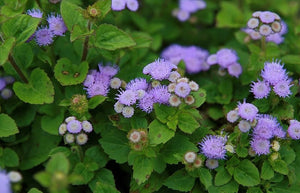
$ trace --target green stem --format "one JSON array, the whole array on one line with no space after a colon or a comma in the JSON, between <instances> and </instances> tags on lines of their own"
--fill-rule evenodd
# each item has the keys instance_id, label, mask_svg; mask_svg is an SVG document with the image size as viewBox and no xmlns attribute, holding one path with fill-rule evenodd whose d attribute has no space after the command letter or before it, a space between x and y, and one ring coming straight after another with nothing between
<instances>
[{"instance_id":1,"label":"green stem","mask_svg":"<svg viewBox=\"0 0 300 193\"><path fill-rule=\"evenodd\" d=\"M87 57L88 53L88 46L89 40L89 36L86 36L84 41L83 52L82 56L81 61L85 61ZM88 30L90 30L91 26L90 20L88 23Z\"/></svg>"},{"instance_id":2,"label":"green stem","mask_svg":"<svg viewBox=\"0 0 300 193\"><path fill-rule=\"evenodd\" d=\"M71 149L73 152L76 152L81 162L83 162L83 158L84 158L83 154L83 150L82 150L81 146L77 145L76 146L72 146Z\"/></svg>"},{"instance_id":3,"label":"green stem","mask_svg":"<svg viewBox=\"0 0 300 193\"><path fill-rule=\"evenodd\" d=\"M23 82L28 83L29 83L27 79L21 70L16 63L11 54L10 53L8 59L11 64L20 77L23 81Z\"/></svg>"}]
</instances>

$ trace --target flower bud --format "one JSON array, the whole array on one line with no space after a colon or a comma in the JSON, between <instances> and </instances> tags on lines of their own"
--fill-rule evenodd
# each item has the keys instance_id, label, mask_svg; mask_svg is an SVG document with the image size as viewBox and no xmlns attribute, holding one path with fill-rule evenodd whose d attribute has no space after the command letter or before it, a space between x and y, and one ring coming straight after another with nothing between
<instances>
[{"instance_id":1,"label":"flower bud","mask_svg":"<svg viewBox=\"0 0 300 193\"><path fill-rule=\"evenodd\" d=\"M77 94L78 95L74 95L71 99L71 104L70 108L71 112L77 113L79 114L83 114L87 112L88 110L88 101L85 95L81 95Z\"/></svg>"}]
</instances>

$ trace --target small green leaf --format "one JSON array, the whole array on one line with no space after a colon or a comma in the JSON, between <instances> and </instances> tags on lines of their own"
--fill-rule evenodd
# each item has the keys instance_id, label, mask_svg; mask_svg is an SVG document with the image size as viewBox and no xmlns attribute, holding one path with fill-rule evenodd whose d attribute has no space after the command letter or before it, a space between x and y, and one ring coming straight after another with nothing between
<instances>
[{"instance_id":1,"label":"small green leaf","mask_svg":"<svg viewBox=\"0 0 300 193\"><path fill-rule=\"evenodd\" d=\"M294 108L291 104L285 103L280 105L279 105L275 108L273 112L275 113L271 114L279 118L280 119L286 120L293 119L294 115Z\"/></svg>"},{"instance_id":2,"label":"small green leaf","mask_svg":"<svg viewBox=\"0 0 300 193\"><path fill-rule=\"evenodd\" d=\"M167 122L169 117L173 117L173 116L176 112L176 108L169 106L165 105L161 105L157 103L155 105L154 103L154 108L155 114L157 119L163 123L166 123Z\"/></svg>"},{"instance_id":3,"label":"small green leaf","mask_svg":"<svg viewBox=\"0 0 300 193\"><path fill-rule=\"evenodd\" d=\"M51 182L51 175L48 173L44 171L37 173L34 175L34 179L38 181L43 187L49 187Z\"/></svg>"},{"instance_id":4,"label":"small green leaf","mask_svg":"<svg viewBox=\"0 0 300 193\"><path fill-rule=\"evenodd\" d=\"M239 144L236 149L236 152L238 156L243 158L247 156L248 154L248 149L245 147L241 147Z\"/></svg>"},{"instance_id":5,"label":"small green leaf","mask_svg":"<svg viewBox=\"0 0 300 193\"><path fill-rule=\"evenodd\" d=\"M84 156L85 161L90 162L92 161L98 164L99 167L104 167L108 161L109 159L107 155L97 146L92 146L94 147L91 147L85 151L85 158Z\"/></svg>"},{"instance_id":6,"label":"small green leaf","mask_svg":"<svg viewBox=\"0 0 300 193\"><path fill-rule=\"evenodd\" d=\"M133 162L133 178L136 179L138 184L140 184L144 182L148 179L151 174L153 170L153 158L150 158L142 156L136 156Z\"/></svg>"},{"instance_id":7,"label":"small green leaf","mask_svg":"<svg viewBox=\"0 0 300 193\"><path fill-rule=\"evenodd\" d=\"M44 193L36 188L31 188L28 193Z\"/></svg>"},{"instance_id":8,"label":"small green leaf","mask_svg":"<svg viewBox=\"0 0 300 193\"><path fill-rule=\"evenodd\" d=\"M290 164L294 162L296 158L296 156L295 152L291 147L284 145L283 144L280 148L279 152L282 160L283 160L288 164Z\"/></svg>"},{"instance_id":9,"label":"small green leaf","mask_svg":"<svg viewBox=\"0 0 300 193\"><path fill-rule=\"evenodd\" d=\"M186 169L183 169L179 170L174 173L169 177L165 180L164 185L171 189L175 190L182 191L186 192L191 190L195 183L195 178L189 175L185 170Z\"/></svg>"},{"instance_id":10,"label":"small green leaf","mask_svg":"<svg viewBox=\"0 0 300 193\"><path fill-rule=\"evenodd\" d=\"M114 177L111 171L107 169L103 168L102 167L95 175L95 176L91 182L89 182L89 186L92 191L92 192L97 193L119 193L115 186Z\"/></svg>"},{"instance_id":11,"label":"small green leaf","mask_svg":"<svg viewBox=\"0 0 300 193\"><path fill-rule=\"evenodd\" d=\"M232 178L232 177L227 171L224 167L220 166L222 167L217 168L217 173L215 177L214 182L215 186L221 186L228 183Z\"/></svg>"},{"instance_id":12,"label":"small green leaf","mask_svg":"<svg viewBox=\"0 0 300 193\"><path fill-rule=\"evenodd\" d=\"M236 3L230 2L223 1L222 3L221 1L221 9L217 15L217 27L223 28L226 27L238 28L243 27L245 22L244 23L243 17L244 19L244 15L243 13L237 5Z\"/></svg>"},{"instance_id":13,"label":"small green leaf","mask_svg":"<svg viewBox=\"0 0 300 193\"><path fill-rule=\"evenodd\" d=\"M248 189L246 193L263 193L263 191L258 187L252 187Z\"/></svg>"},{"instance_id":14,"label":"small green leaf","mask_svg":"<svg viewBox=\"0 0 300 193\"><path fill-rule=\"evenodd\" d=\"M0 54L1 52L0 59L0 65L3 65L7 60L10 52L13 47L15 40L15 39L16 38L10 37L1 45L0 46Z\"/></svg>"},{"instance_id":15,"label":"small green leaf","mask_svg":"<svg viewBox=\"0 0 300 193\"><path fill-rule=\"evenodd\" d=\"M132 38L125 32L119 29L115 26L108 24L101 24L95 31L95 36L92 36L90 42L96 47L102 49L110 50L114 50L122 48L129 47L136 45L136 44Z\"/></svg>"},{"instance_id":16,"label":"small green leaf","mask_svg":"<svg viewBox=\"0 0 300 193\"><path fill-rule=\"evenodd\" d=\"M194 132L196 128L200 127L199 123L195 120L195 119L190 113L182 112L178 115L178 127L184 132L190 134Z\"/></svg>"},{"instance_id":17,"label":"small green leaf","mask_svg":"<svg viewBox=\"0 0 300 193\"><path fill-rule=\"evenodd\" d=\"M206 100L206 91L204 89L200 88L197 92L193 92L191 93L192 95L193 97L194 95L195 101L192 105L192 106L197 108L201 106Z\"/></svg>"},{"instance_id":18,"label":"small green leaf","mask_svg":"<svg viewBox=\"0 0 300 193\"><path fill-rule=\"evenodd\" d=\"M64 118L64 112L62 111L58 112L57 113L55 116L44 115L42 118L41 123L41 128L48 133L54 135L58 135L58 129L62 122L63 122Z\"/></svg>"},{"instance_id":19,"label":"small green leaf","mask_svg":"<svg viewBox=\"0 0 300 193\"><path fill-rule=\"evenodd\" d=\"M135 45L134 48L147 48L151 47L152 43L152 38L149 34L142 32L135 32L131 33L131 35L132 37L136 43L136 47Z\"/></svg>"},{"instance_id":20,"label":"small green leaf","mask_svg":"<svg viewBox=\"0 0 300 193\"><path fill-rule=\"evenodd\" d=\"M239 164L234 170L234 179L240 184L244 186L254 186L260 183L259 172L255 165L250 161L248 160L244 160L239 163Z\"/></svg>"},{"instance_id":21,"label":"small green leaf","mask_svg":"<svg viewBox=\"0 0 300 193\"><path fill-rule=\"evenodd\" d=\"M298 55L286 55L281 58L282 61L285 65L289 71L297 72L299 75L300 71L300 56Z\"/></svg>"},{"instance_id":22,"label":"small green leaf","mask_svg":"<svg viewBox=\"0 0 300 193\"><path fill-rule=\"evenodd\" d=\"M44 71L38 68L34 70L33 71L29 79L29 83L27 84L19 82L15 82L13 86L13 89L16 95L23 101L32 104L37 104L52 103L54 99L54 88L52 82Z\"/></svg>"},{"instance_id":23,"label":"small green leaf","mask_svg":"<svg viewBox=\"0 0 300 193\"><path fill-rule=\"evenodd\" d=\"M64 154L60 152L61 153L54 154L51 158L49 162L47 163L46 167L46 171L50 173L50 174L54 174L56 172L61 172L65 174L68 174L70 167L69 161L68 160Z\"/></svg>"},{"instance_id":24,"label":"small green leaf","mask_svg":"<svg viewBox=\"0 0 300 193\"><path fill-rule=\"evenodd\" d=\"M107 97L100 95L98 95L93 97L89 100L88 105L89 109L94 109L99 105L104 102L107 98Z\"/></svg>"},{"instance_id":25,"label":"small green leaf","mask_svg":"<svg viewBox=\"0 0 300 193\"><path fill-rule=\"evenodd\" d=\"M6 137L19 133L19 131L15 122L12 118L5 114L0 114L0 137Z\"/></svg>"},{"instance_id":26,"label":"small green leaf","mask_svg":"<svg viewBox=\"0 0 300 193\"><path fill-rule=\"evenodd\" d=\"M157 120L155 120L151 122L149 126L149 137L150 143L154 145L155 144L165 143L172 138L175 134L175 132L167 127L166 125L162 123Z\"/></svg>"},{"instance_id":27,"label":"small green leaf","mask_svg":"<svg viewBox=\"0 0 300 193\"><path fill-rule=\"evenodd\" d=\"M144 117L134 117L134 118L130 120L132 130L133 129L142 129L142 128L146 129L148 127L148 123L146 118Z\"/></svg>"},{"instance_id":28,"label":"small green leaf","mask_svg":"<svg viewBox=\"0 0 300 193\"><path fill-rule=\"evenodd\" d=\"M54 75L57 80L64 86L70 85L74 85L82 83L85 79L88 72L88 68L89 68L88 64L86 61L79 64L72 64L72 63L69 59L65 58L62 58L58 60L56 65L54 69Z\"/></svg>"},{"instance_id":29,"label":"small green leaf","mask_svg":"<svg viewBox=\"0 0 300 193\"><path fill-rule=\"evenodd\" d=\"M264 162L261 169L261 178L265 180L268 180L274 177L274 172L271 166L268 161L264 161Z\"/></svg>"},{"instance_id":30,"label":"small green leaf","mask_svg":"<svg viewBox=\"0 0 300 193\"><path fill-rule=\"evenodd\" d=\"M212 184L212 176L208 169L202 168L201 167L198 171L199 177L201 182L205 187L207 190Z\"/></svg>"},{"instance_id":31,"label":"small green leaf","mask_svg":"<svg viewBox=\"0 0 300 193\"><path fill-rule=\"evenodd\" d=\"M3 155L1 157L0 155L0 160L2 159L5 165L5 166L10 167L15 167L19 166L19 159L18 155L14 150L9 148L5 148L3 151Z\"/></svg>"},{"instance_id":32,"label":"small green leaf","mask_svg":"<svg viewBox=\"0 0 300 193\"><path fill-rule=\"evenodd\" d=\"M275 171L281 174L286 175L288 174L289 170L287 165L285 161L281 160L277 160L279 159L276 160L271 162L271 165L274 170Z\"/></svg>"},{"instance_id":33,"label":"small green leaf","mask_svg":"<svg viewBox=\"0 0 300 193\"><path fill-rule=\"evenodd\" d=\"M81 185L86 184L90 181L91 181L94 176L94 172L93 172L89 170L88 169L83 163L77 163L75 167L73 172L72 175L78 175L82 177L82 178L72 182L73 185Z\"/></svg>"}]
</instances>

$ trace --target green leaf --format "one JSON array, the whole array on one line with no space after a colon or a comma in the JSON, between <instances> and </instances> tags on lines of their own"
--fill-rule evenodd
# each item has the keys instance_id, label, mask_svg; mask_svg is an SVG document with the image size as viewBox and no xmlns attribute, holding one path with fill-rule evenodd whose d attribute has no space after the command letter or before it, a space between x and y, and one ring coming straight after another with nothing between
<instances>
[{"instance_id":1,"label":"green leaf","mask_svg":"<svg viewBox=\"0 0 300 193\"><path fill-rule=\"evenodd\" d=\"M19 131L15 122L12 118L5 114L0 114L0 137L6 137L19 133Z\"/></svg>"},{"instance_id":2,"label":"green leaf","mask_svg":"<svg viewBox=\"0 0 300 193\"><path fill-rule=\"evenodd\" d=\"M92 36L91 39L90 43L94 46L101 49L112 50L114 50L127 47L135 46L136 44L132 38L125 32L119 29L115 26L108 24L101 24L95 31L95 36Z\"/></svg>"},{"instance_id":3,"label":"green leaf","mask_svg":"<svg viewBox=\"0 0 300 193\"><path fill-rule=\"evenodd\" d=\"M96 95L98 96L94 96L89 100L88 104L88 108L90 109L94 109L99 105L104 102L107 98L107 97L100 95Z\"/></svg>"},{"instance_id":4,"label":"green leaf","mask_svg":"<svg viewBox=\"0 0 300 193\"><path fill-rule=\"evenodd\" d=\"M46 167L46 171L50 173L50 174L54 174L56 172L61 172L65 174L68 174L70 167L69 161L68 160L64 154L60 152L52 156L50 160L47 164Z\"/></svg>"},{"instance_id":5,"label":"green leaf","mask_svg":"<svg viewBox=\"0 0 300 193\"><path fill-rule=\"evenodd\" d=\"M195 181L195 178L194 178L188 174L185 170L186 169L183 169L179 170L174 173L169 177L165 180L164 185L171 189L180 191L184 191L186 192L191 190L194 185Z\"/></svg>"},{"instance_id":6,"label":"green leaf","mask_svg":"<svg viewBox=\"0 0 300 193\"><path fill-rule=\"evenodd\" d=\"M43 187L49 187L51 182L51 175L48 173L44 171L37 173L34 175L34 179L38 181Z\"/></svg>"},{"instance_id":7,"label":"green leaf","mask_svg":"<svg viewBox=\"0 0 300 193\"><path fill-rule=\"evenodd\" d=\"M21 67L28 68L35 64L33 62L34 56L34 52L33 54L32 46L28 44L21 44L15 47L14 46L13 53L13 57L17 64Z\"/></svg>"},{"instance_id":8,"label":"green leaf","mask_svg":"<svg viewBox=\"0 0 300 193\"><path fill-rule=\"evenodd\" d=\"M31 188L28 193L44 193L36 188Z\"/></svg>"},{"instance_id":9,"label":"green leaf","mask_svg":"<svg viewBox=\"0 0 300 193\"><path fill-rule=\"evenodd\" d=\"M5 148L3 151L3 153L1 157L0 155L0 160L2 160L3 161L5 166L8 167L15 167L19 166L19 159L18 155L13 149L9 148Z\"/></svg>"},{"instance_id":10,"label":"green leaf","mask_svg":"<svg viewBox=\"0 0 300 193\"><path fill-rule=\"evenodd\" d=\"M190 134L194 132L196 128L200 127L199 123L195 120L195 119L190 113L182 112L178 115L178 127L184 132Z\"/></svg>"},{"instance_id":11,"label":"green leaf","mask_svg":"<svg viewBox=\"0 0 300 193\"><path fill-rule=\"evenodd\" d=\"M111 171L107 169L103 168L96 173L94 178L93 179L89 184L89 186L93 193L114 193L119 193L115 186L114 177Z\"/></svg>"},{"instance_id":12,"label":"green leaf","mask_svg":"<svg viewBox=\"0 0 300 193\"><path fill-rule=\"evenodd\" d=\"M66 155L64 156L68 156L67 157L71 154L71 150L69 148L65 147L64 147L59 146L54 148L49 152L49 156L52 156L58 153L62 153Z\"/></svg>"},{"instance_id":13,"label":"green leaf","mask_svg":"<svg viewBox=\"0 0 300 193\"><path fill-rule=\"evenodd\" d=\"M146 118L144 117L134 117L134 118L130 120L132 130L133 129L143 129L141 128L146 129L148 127L148 123Z\"/></svg>"},{"instance_id":14,"label":"green leaf","mask_svg":"<svg viewBox=\"0 0 300 193\"><path fill-rule=\"evenodd\" d=\"M174 114L175 116L176 110L177 112L176 108L169 106L165 105L161 105L157 103L154 104L154 108L155 114L157 119L163 123L166 123L169 119L169 117L173 117Z\"/></svg>"},{"instance_id":15,"label":"green leaf","mask_svg":"<svg viewBox=\"0 0 300 193\"><path fill-rule=\"evenodd\" d=\"M197 152L198 150L198 148L191 142L189 140L186 136L180 135L178 134L165 144L161 150L161 152L164 161L170 164L176 164L180 161L175 157L175 154L179 154L183 159L184 154L189 151Z\"/></svg>"},{"instance_id":16,"label":"green leaf","mask_svg":"<svg viewBox=\"0 0 300 193\"><path fill-rule=\"evenodd\" d=\"M244 19L244 15L242 11L238 8L237 4L236 4L232 2L222 1L221 4L221 10L217 15L217 27L223 28L226 27L239 28L244 26L245 24Z\"/></svg>"},{"instance_id":17,"label":"green leaf","mask_svg":"<svg viewBox=\"0 0 300 193\"><path fill-rule=\"evenodd\" d=\"M105 152L106 153L107 153L110 158L116 160L117 163L123 163L127 162L128 158L128 155L130 151L130 149L126 135L123 131L111 128L110 130L106 130L108 131L102 133L102 137L99 141L103 148Z\"/></svg>"},{"instance_id":18,"label":"green leaf","mask_svg":"<svg viewBox=\"0 0 300 193\"><path fill-rule=\"evenodd\" d=\"M36 119L32 126L31 134L27 142L22 144L22 145L20 149L21 153L19 153L20 159L21 160L20 165L20 169L24 170L29 169L37 165L38 165L48 159L49 152L55 147L57 147L58 143L61 141L61 137L57 136L51 135L43 131L40 127L40 118Z\"/></svg>"},{"instance_id":19,"label":"green leaf","mask_svg":"<svg viewBox=\"0 0 300 193\"><path fill-rule=\"evenodd\" d=\"M86 184L90 181L91 181L94 176L94 172L89 170L83 163L77 163L75 167L73 172L72 175L77 175L82 177L82 178L72 182L73 185L81 185Z\"/></svg>"},{"instance_id":20,"label":"green leaf","mask_svg":"<svg viewBox=\"0 0 300 193\"><path fill-rule=\"evenodd\" d=\"M208 109L208 114L213 120L217 120L224 117L224 113L223 113L221 108L219 107L212 107Z\"/></svg>"},{"instance_id":21,"label":"green leaf","mask_svg":"<svg viewBox=\"0 0 300 193\"><path fill-rule=\"evenodd\" d=\"M13 47L13 46L15 42L15 38L14 37L10 37L6 40L5 41L5 42L1 44L0 49L0 54L1 52L0 59L0 65L3 65L7 60L10 52Z\"/></svg>"},{"instance_id":22,"label":"green leaf","mask_svg":"<svg viewBox=\"0 0 300 193\"><path fill-rule=\"evenodd\" d=\"M258 187L252 187L248 189L247 192L248 193L263 193L263 191Z\"/></svg>"},{"instance_id":23,"label":"green leaf","mask_svg":"<svg viewBox=\"0 0 300 193\"><path fill-rule=\"evenodd\" d=\"M161 143L165 143L172 138L175 134L175 132L167 127L167 126L157 120L155 120L151 122L149 126L149 139L151 144L156 145Z\"/></svg>"},{"instance_id":24,"label":"green leaf","mask_svg":"<svg viewBox=\"0 0 300 193\"><path fill-rule=\"evenodd\" d=\"M83 14L82 14L84 10L80 7L72 2L75 2L72 0L65 0L61 2L61 6L60 8L63 19L69 31L73 31L74 24L75 25L79 25L82 29L87 28L88 20L84 18Z\"/></svg>"},{"instance_id":25,"label":"green leaf","mask_svg":"<svg viewBox=\"0 0 300 193\"><path fill-rule=\"evenodd\" d=\"M198 171L199 177L201 182L205 187L207 190L212 184L212 176L208 169L202 168L201 167Z\"/></svg>"},{"instance_id":26,"label":"green leaf","mask_svg":"<svg viewBox=\"0 0 300 193\"><path fill-rule=\"evenodd\" d=\"M35 32L41 20L40 18L35 18L25 14L21 14L7 20L7 21L3 23L1 28L5 37L5 39L8 39L10 37L15 37L16 39L16 45L23 43L28 40L31 35Z\"/></svg>"},{"instance_id":27,"label":"green leaf","mask_svg":"<svg viewBox=\"0 0 300 193\"><path fill-rule=\"evenodd\" d=\"M278 105L273 111L272 115L273 115L279 118L280 119L286 120L293 119L294 117L294 108L291 104L285 103L284 104Z\"/></svg>"},{"instance_id":28,"label":"green leaf","mask_svg":"<svg viewBox=\"0 0 300 193\"><path fill-rule=\"evenodd\" d=\"M107 155L103 152L104 151L99 148L101 147L96 146L92 146L94 147L91 147L85 151L85 158L84 156L85 161L90 162L92 161L98 164L99 167L104 167L108 161L109 159Z\"/></svg>"},{"instance_id":29,"label":"green leaf","mask_svg":"<svg viewBox=\"0 0 300 193\"><path fill-rule=\"evenodd\" d=\"M54 116L45 115L42 117L41 124L41 128L48 133L54 135L58 135L58 129L59 127L62 123L64 119L64 112L61 110L60 112L56 112L58 113Z\"/></svg>"},{"instance_id":30,"label":"green leaf","mask_svg":"<svg viewBox=\"0 0 300 193\"><path fill-rule=\"evenodd\" d=\"M250 161L248 160L242 160L239 164L234 170L234 179L240 184L244 186L254 186L260 183L259 172L255 165Z\"/></svg>"},{"instance_id":31,"label":"green leaf","mask_svg":"<svg viewBox=\"0 0 300 193\"><path fill-rule=\"evenodd\" d=\"M152 38L149 34L142 32L135 32L131 33L131 35L133 39L136 43L136 47L135 45L134 48L147 48L151 47L152 43Z\"/></svg>"},{"instance_id":32,"label":"green leaf","mask_svg":"<svg viewBox=\"0 0 300 193\"><path fill-rule=\"evenodd\" d=\"M215 177L214 182L215 186L221 186L228 183L232 178L232 177L227 171L224 167L220 166L222 167L217 168L217 173Z\"/></svg>"},{"instance_id":33,"label":"green leaf","mask_svg":"<svg viewBox=\"0 0 300 193\"><path fill-rule=\"evenodd\" d=\"M98 9L100 10L100 19L103 19L108 13L111 9L111 1L107 0L101 0L97 1L94 5Z\"/></svg>"},{"instance_id":34,"label":"green leaf","mask_svg":"<svg viewBox=\"0 0 300 193\"><path fill-rule=\"evenodd\" d=\"M211 186L208 188L208 192L211 193L237 193L239 189L239 187L238 183L237 183L233 180L230 181L230 182L224 185L220 186Z\"/></svg>"},{"instance_id":35,"label":"green leaf","mask_svg":"<svg viewBox=\"0 0 300 193\"><path fill-rule=\"evenodd\" d=\"M288 165L294 162L296 158L296 156L295 152L291 147L284 145L283 144L280 148L279 152L282 160L284 160Z\"/></svg>"},{"instance_id":36,"label":"green leaf","mask_svg":"<svg viewBox=\"0 0 300 193\"><path fill-rule=\"evenodd\" d=\"M264 161L264 162L261 169L261 178L265 180L268 180L274 177L274 172L271 166L268 161Z\"/></svg>"},{"instance_id":37,"label":"green leaf","mask_svg":"<svg viewBox=\"0 0 300 193\"><path fill-rule=\"evenodd\" d=\"M34 70L33 71L29 79L29 83L27 84L19 82L15 82L13 86L13 89L16 95L23 101L32 104L37 104L52 103L54 99L54 88L52 82L44 71L38 68Z\"/></svg>"},{"instance_id":38,"label":"green leaf","mask_svg":"<svg viewBox=\"0 0 300 193\"><path fill-rule=\"evenodd\" d=\"M195 101L191 106L198 108L199 107L206 101L206 92L205 90L200 88L197 92L192 92L191 94L195 99Z\"/></svg>"},{"instance_id":39,"label":"green leaf","mask_svg":"<svg viewBox=\"0 0 300 193\"><path fill-rule=\"evenodd\" d=\"M277 159L277 160L272 161L271 164L271 165L274 170L275 171L281 174L286 175L288 174L289 170L287 165L285 161Z\"/></svg>"},{"instance_id":40,"label":"green leaf","mask_svg":"<svg viewBox=\"0 0 300 193\"><path fill-rule=\"evenodd\" d=\"M12 115L12 117L16 122L16 123L19 127L23 127L28 126L33 122L36 115L37 106L32 105L28 104L23 104L23 105L18 107L14 112Z\"/></svg>"},{"instance_id":41,"label":"green leaf","mask_svg":"<svg viewBox=\"0 0 300 193\"><path fill-rule=\"evenodd\" d=\"M236 152L238 156L243 158L247 156L248 154L248 149L246 147L242 147L239 145L238 147L237 145Z\"/></svg>"},{"instance_id":42,"label":"green leaf","mask_svg":"<svg viewBox=\"0 0 300 193\"><path fill-rule=\"evenodd\" d=\"M286 68L290 71L291 71L295 72L299 74L300 72L300 56L298 55L286 55L282 57L281 60L285 65Z\"/></svg>"},{"instance_id":43,"label":"green leaf","mask_svg":"<svg viewBox=\"0 0 300 193\"><path fill-rule=\"evenodd\" d=\"M133 178L138 182L136 183L140 184L144 182L148 179L151 174L153 170L153 158L149 158L144 156L136 156L133 162Z\"/></svg>"},{"instance_id":44,"label":"green leaf","mask_svg":"<svg viewBox=\"0 0 300 193\"><path fill-rule=\"evenodd\" d=\"M70 85L74 85L82 83L85 79L88 72L88 67L89 69L88 63L85 61L79 64L72 64L72 62L67 58L62 58L58 60L56 65L54 69L54 75L57 80L64 86Z\"/></svg>"}]
</instances>

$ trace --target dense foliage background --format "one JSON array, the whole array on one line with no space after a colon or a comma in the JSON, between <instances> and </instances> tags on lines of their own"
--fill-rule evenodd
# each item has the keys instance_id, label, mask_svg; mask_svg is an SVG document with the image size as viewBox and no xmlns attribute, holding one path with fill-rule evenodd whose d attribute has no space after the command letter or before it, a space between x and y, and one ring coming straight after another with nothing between
<instances>
[{"instance_id":1,"label":"dense foliage background","mask_svg":"<svg viewBox=\"0 0 300 193\"><path fill-rule=\"evenodd\" d=\"M230 1L206 0L206 8L193 13L184 23L174 16L180 2L173 0L140 0L138 10L134 12L127 9L117 11L111 10L111 0L63 0L59 2L44 0L2 0L0 4L0 34L1 38L0 51L0 77L13 77L15 82L7 83L6 87L14 92L10 98L5 92L0 100L0 174L4 175L11 171L18 171L22 176L22 180L10 183L14 192L28 192L32 193L47 192L55 193L76 192L165 192L184 192L201 193L267 192L272 193L299 192L300 180L300 155L299 142L287 135L284 139L276 138L271 139L281 144L279 150L270 146L270 152L262 155L251 154L251 131L244 133L239 130L237 124L228 122L226 118L227 113L237 107L238 102L246 101L255 105L261 114L271 114L286 132L292 120L300 120L299 108L300 40L300 23L299 2L295 0L234 0ZM235 50L242 68L242 75L235 77L221 73L217 65L211 66L209 70L193 74L185 73L185 62L181 61L177 66L181 76L197 82L200 88L190 94L196 99L192 105L181 104L178 108L167 105L154 104L154 110L150 113L135 109L134 115L129 119L114 111L118 90L112 88L106 96L101 95L89 97L82 84L92 69L98 70L98 64L117 64L119 71L116 77L127 83L134 78L143 77L153 84L154 80L142 72L145 66L160 58L162 51L172 44L178 44L184 46L198 46L215 55L222 47ZM272 92L267 98L256 99L250 91L252 82L261 79L260 73L266 62L276 61L281 61L292 82L291 93L288 97L279 97ZM271 11L277 13L287 25L288 31L284 36L284 42L280 44L251 39L248 34L242 31L254 11ZM217 135L228 136L227 145L234 147L232 151L227 150L225 159L219 159L217 169L209 169L205 162L206 158L199 149L198 144L208 135ZM59 134L59 128L66 118L74 115L79 121L89 120L94 130L88 134L88 140L86 144L67 143L67 139ZM41 45L34 39L29 41L36 31L49 24L46 18L52 14L60 14L67 28L65 35L54 37L52 42L45 46ZM130 140L130 134L134 131L144 132L146 140L137 145ZM197 165L187 162L185 156L187 152L195 152L201 163ZM26 10L37 8L43 12L43 18L31 17ZM168 84L162 80L161 84Z\"/></svg>"}]
</instances>

